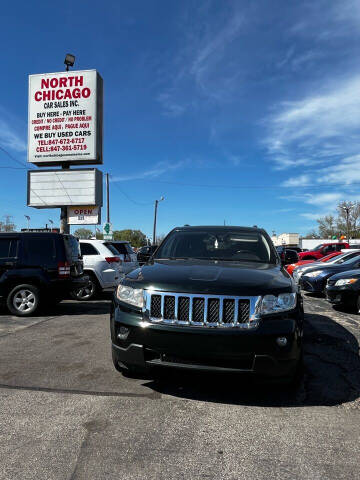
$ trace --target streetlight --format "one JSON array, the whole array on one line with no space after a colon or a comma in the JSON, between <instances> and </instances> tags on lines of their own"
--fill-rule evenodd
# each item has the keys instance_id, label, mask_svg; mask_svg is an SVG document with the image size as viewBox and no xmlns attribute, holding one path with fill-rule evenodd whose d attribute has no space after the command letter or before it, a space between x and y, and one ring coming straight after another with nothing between
<instances>
[{"instance_id":1,"label":"streetlight","mask_svg":"<svg viewBox=\"0 0 360 480\"><path fill-rule=\"evenodd\" d=\"M154 218L153 233L153 245L156 245L156 229L157 215L157 211L158 203L164 200L164 199L163 195L159 200L155 200Z\"/></svg>"},{"instance_id":2,"label":"streetlight","mask_svg":"<svg viewBox=\"0 0 360 480\"><path fill-rule=\"evenodd\" d=\"M69 67L73 67L73 66L75 62L75 56L71 54L66 54L65 61L64 59L64 63L66 66L66 71L69 71Z\"/></svg>"},{"instance_id":3,"label":"streetlight","mask_svg":"<svg viewBox=\"0 0 360 480\"><path fill-rule=\"evenodd\" d=\"M27 230L29 230L30 224L30 216L26 215L23 216L26 218L27 222Z\"/></svg>"}]
</instances>

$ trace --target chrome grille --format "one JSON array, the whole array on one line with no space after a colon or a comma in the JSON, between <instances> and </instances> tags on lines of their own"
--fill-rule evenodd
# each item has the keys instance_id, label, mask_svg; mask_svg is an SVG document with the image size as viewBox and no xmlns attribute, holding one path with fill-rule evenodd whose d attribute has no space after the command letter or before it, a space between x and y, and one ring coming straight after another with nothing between
<instances>
[{"instance_id":1,"label":"chrome grille","mask_svg":"<svg viewBox=\"0 0 360 480\"><path fill-rule=\"evenodd\" d=\"M144 309L145 316L150 322L157 323L176 324L194 326L221 327L231 327L248 328L257 326L257 321L259 317L258 312L260 301L260 297L235 297L161 292L153 292L144 291L146 305Z\"/></svg>"}]
</instances>

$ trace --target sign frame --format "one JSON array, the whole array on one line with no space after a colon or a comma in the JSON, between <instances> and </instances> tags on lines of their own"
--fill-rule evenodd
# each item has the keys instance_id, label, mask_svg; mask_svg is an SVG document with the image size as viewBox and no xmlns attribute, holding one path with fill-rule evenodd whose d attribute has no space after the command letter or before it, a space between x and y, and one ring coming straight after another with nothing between
<instances>
[{"instance_id":1,"label":"sign frame","mask_svg":"<svg viewBox=\"0 0 360 480\"><path fill-rule=\"evenodd\" d=\"M91 165L103 163L103 80L99 73L94 69L89 70L67 71L29 75L28 98L28 132L27 155L27 162L39 166L74 165ZM77 152L72 155L65 154L56 156L56 152L52 154L52 159L43 159L35 158L35 153L30 154L30 138L34 133L32 127L32 121L31 114L32 110L31 105L35 105L35 101L32 97L33 90L31 84L32 80L36 77L50 77L61 76L61 78L81 76L81 74L88 74L94 72L96 85L96 96L94 104L95 110L93 116L95 117L93 126L94 146L95 151L93 156L84 156L82 159ZM81 108L81 104L78 106L70 106L61 108ZM49 112L55 110L49 107ZM56 103L55 99L52 103ZM57 132L57 129L52 133ZM71 104L69 99L69 104Z\"/></svg>"},{"instance_id":2,"label":"sign frame","mask_svg":"<svg viewBox=\"0 0 360 480\"><path fill-rule=\"evenodd\" d=\"M94 206L103 207L103 179L102 172L95 168L83 168L81 169L65 169L67 170L59 169L55 170L55 169L28 170L27 175L27 206L40 209L53 208L58 208L70 206L79 206L82 204L75 200L74 203L69 203L63 202L50 205L44 202L44 205L37 205L31 204L31 198L30 194L31 188L31 175L40 175L44 173L53 173L64 174L80 172L94 172L94 192L93 201L84 202L84 205L89 206Z\"/></svg>"}]
</instances>

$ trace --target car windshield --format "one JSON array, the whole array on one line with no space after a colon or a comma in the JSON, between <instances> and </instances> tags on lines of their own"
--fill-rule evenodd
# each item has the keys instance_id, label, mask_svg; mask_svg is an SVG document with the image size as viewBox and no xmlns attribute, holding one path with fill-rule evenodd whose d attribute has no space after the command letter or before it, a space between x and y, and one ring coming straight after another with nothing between
<instances>
[{"instance_id":1,"label":"car windshield","mask_svg":"<svg viewBox=\"0 0 360 480\"><path fill-rule=\"evenodd\" d=\"M164 242L159 248L154 259L193 259L247 262L276 263L277 257L273 248L268 240L262 233L237 230L221 229L206 229L206 231L176 230L170 234Z\"/></svg>"},{"instance_id":2,"label":"car windshield","mask_svg":"<svg viewBox=\"0 0 360 480\"><path fill-rule=\"evenodd\" d=\"M360 256L358 252L353 252L353 254L349 254L349 255L343 262L339 262L345 264L343 265L351 264L355 261L356 261L360 260Z\"/></svg>"},{"instance_id":3,"label":"car windshield","mask_svg":"<svg viewBox=\"0 0 360 480\"><path fill-rule=\"evenodd\" d=\"M312 249L308 251L316 251L320 250L323 246L325 244L320 244L318 245Z\"/></svg>"},{"instance_id":4,"label":"car windshield","mask_svg":"<svg viewBox=\"0 0 360 480\"><path fill-rule=\"evenodd\" d=\"M346 263L346 262L351 260L351 262L353 258L360 255L359 252L353 252L349 253L345 253L336 258L336 260L332 263L337 264L341 264Z\"/></svg>"}]
</instances>

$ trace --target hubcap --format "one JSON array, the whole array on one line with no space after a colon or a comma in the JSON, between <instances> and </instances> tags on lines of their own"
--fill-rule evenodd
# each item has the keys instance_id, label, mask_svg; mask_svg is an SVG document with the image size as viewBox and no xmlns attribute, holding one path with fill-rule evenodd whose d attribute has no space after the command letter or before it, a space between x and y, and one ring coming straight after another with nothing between
<instances>
[{"instance_id":1,"label":"hubcap","mask_svg":"<svg viewBox=\"0 0 360 480\"><path fill-rule=\"evenodd\" d=\"M22 289L17 292L14 296L13 301L13 305L18 311L23 312L27 312L27 313L34 309L36 304L36 300L35 295L31 291L26 289Z\"/></svg>"},{"instance_id":2,"label":"hubcap","mask_svg":"<svg viewBox=\"0 0 360 480\"><path fill-rule=\"evenodd\" d=\"M93 295L95 287L93 282L91 280L86 286L78 290L78 291L76 295L78 298L83 299L89 298Z\"/></svg>"}]
</instances>

